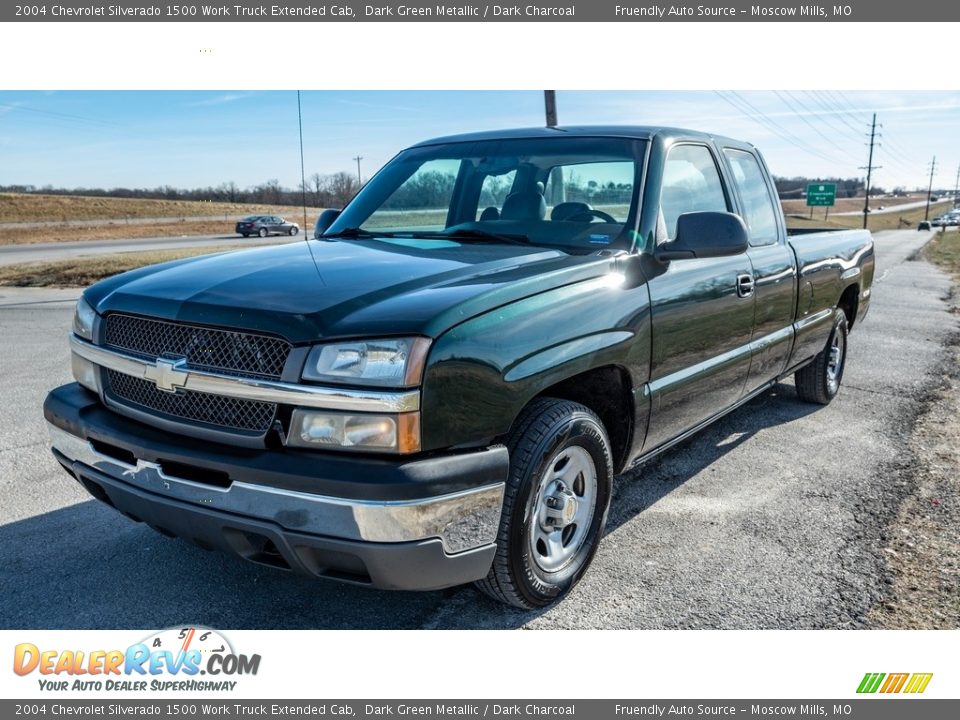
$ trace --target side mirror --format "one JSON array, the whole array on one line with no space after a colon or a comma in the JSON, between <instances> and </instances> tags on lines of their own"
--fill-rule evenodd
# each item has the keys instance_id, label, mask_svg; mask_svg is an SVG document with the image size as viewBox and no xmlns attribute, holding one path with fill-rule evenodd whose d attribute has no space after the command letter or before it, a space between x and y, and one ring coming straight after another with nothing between
<instances>
[{"instance_id":1,"label":"side mirror","mask_svg":"<svg viewBox=\"0 0 960 720\"><path fill-rule=\"evenodd\" d=\"M673 260L730 256L740 254L746 251L748 246L748 231L742 219L733 213L724 212L702 211L681 214L677 221L676 239L660 245L655 252L656 260L663 262Z\"/></svg>"},{"instance_id":2,"label":"side mirror","mask_svg":"<svg viewBox=\"0 0 960 720\"><path fill-rule=\"evenodd\" d=\"M320 214L316 222L314 232L314 238L320 238L340 215L342 211L337 209L327 209Z\"/></svg>"}]
</instances>

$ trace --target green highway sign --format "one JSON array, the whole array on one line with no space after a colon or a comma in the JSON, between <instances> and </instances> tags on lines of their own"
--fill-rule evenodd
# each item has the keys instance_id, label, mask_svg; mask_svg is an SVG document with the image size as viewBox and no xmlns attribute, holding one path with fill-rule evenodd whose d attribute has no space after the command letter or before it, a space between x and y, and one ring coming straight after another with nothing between
<instances>
[{"instance_id":1,"label":"green highway sign","mask_svg":"<svg viewBox=\"0 0 960 720\"><path fill-rule=\"evenodd\" d=\"M806 205L810 207L819 206L831 207L835 205L836 193L836 183L817 183L807 185L806 200Z\"/></svg>"}]
</instances>

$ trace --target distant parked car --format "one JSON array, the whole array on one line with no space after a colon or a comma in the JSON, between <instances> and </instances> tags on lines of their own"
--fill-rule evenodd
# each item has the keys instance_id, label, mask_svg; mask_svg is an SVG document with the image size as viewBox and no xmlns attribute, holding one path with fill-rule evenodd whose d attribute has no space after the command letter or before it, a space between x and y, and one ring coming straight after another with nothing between
<instances>
[{"instance_id":1,"label":"distant parked car","mask_svg":"<svg viewBox=\"0 0 960 720\"><path fill-rule=\"evenodd\" d=\"M932 227L947 227L960 225L960 213L951 211L935 218L930 223Z\"/></svg>"},{"instance_id":2,"label":"distant parked car","mask_svg":"<svg viewBox=\"0 0 960 720\"><path fill-rule=\"evenodd\" d=\"M300 229L298 224L284 220L282 217L269 215L253 215L241 219L236 225L236 232L244 237L255 235L263 237L273 234L277 234L293 236L297 235Z\"/></svg>"},{"instance_id":3,"label":"distant parked car","mask_svg":"<svg viewBox=\"0 0 960 720\"><path fill-rule=\"evenodd\" d=\"M931 221L927 220L918 222L918 231L929 230L931 229Z\"/></svg>"}]
</instances>

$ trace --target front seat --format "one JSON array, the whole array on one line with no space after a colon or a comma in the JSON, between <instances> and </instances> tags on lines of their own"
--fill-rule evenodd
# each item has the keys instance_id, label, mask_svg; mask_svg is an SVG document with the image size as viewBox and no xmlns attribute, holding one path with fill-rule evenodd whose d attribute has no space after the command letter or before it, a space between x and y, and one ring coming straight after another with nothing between
<instances>
[{"instance_id":1,"label":"front seat","mask_svg":"<svg viewBox=\"0 0 960 720\"><path fill-rule=\"evenodd\" d=\"M506 199L500 214L500 220L544 220L546 213L546 204L542 194L535 191L521 191L509 195Z\"/></svg>"}]
</instances>

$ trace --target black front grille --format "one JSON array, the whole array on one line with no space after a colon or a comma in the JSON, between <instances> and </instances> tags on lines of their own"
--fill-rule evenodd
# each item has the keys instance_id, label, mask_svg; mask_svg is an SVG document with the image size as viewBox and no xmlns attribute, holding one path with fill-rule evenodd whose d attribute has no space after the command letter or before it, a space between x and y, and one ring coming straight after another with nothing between
<instances>
[{"instance_id":1,"label":"black front grille","mask_svg":"<svg viewBox=\"0 0 960 720\"><path fill-rule=\"evenodd\" d=\"M113 313L105 317L104 343L108 346L151 361L161 357L186 358L187 368L243 377L279 379L292 346L284 339L245 332L210 328Z\"/></svg>"},{"instance_id":2,"label":"black front grille","mask_svg":"<svg viewBox=\"0 0 960 720\"><path fill-rule=\"evenodd\" d=\"M175 393L161 391L150 381L108 370L108 396L128 406L176 419L181 419L210 425L229 430L246 432L265 433L270 427L276 414L277 404L226 397L201 392L180 390Z\"/></svg>"}]
</instances>

